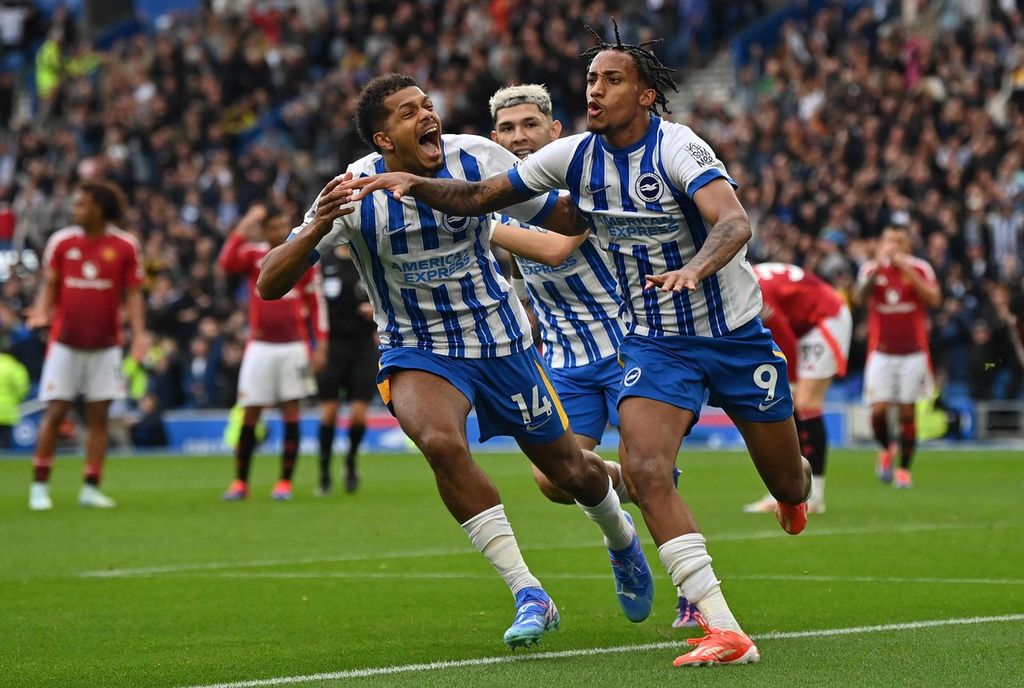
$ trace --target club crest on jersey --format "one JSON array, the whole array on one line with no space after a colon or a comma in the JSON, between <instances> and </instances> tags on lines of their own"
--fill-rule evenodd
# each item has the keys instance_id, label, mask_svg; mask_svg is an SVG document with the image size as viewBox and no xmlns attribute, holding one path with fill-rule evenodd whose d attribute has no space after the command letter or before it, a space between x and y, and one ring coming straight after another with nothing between
<instances>
[{"instance_id":1,"label":"club crest on jersey","mask_svg":"<svg viewBox=\"0 0 1024 688\"><path fill-rule=\"evenodd\" d=\"M101 255L102 259L107 262L111 262L115 260L117 256L117 252L111 247L107 247L103 249Z\"/></svg>"},{"instance_id":2,"label":"club crest on jersey","mask_svg":"<svg viewBox=\"0 0 1024 688\"><path fill-rule=\"evenodd\" d=\"M714 158L708 149L695 142L690 142L685 147L686 149L699 165L704 166L712 165L714 162Z\"/></svg>"},{"instance_id":3,"label":"club crest on jersey","mask_svg":"<svg viewBox=\"0 0 1024 688\"><path fill-rule=\"evenodd\" d=\"M445 230L453 234L465 231L476 227L479 223L479 218L475 217L464 217L445 215L442 221L442 225Z\"/></svg>"},{"instance_id":4,"label":"club crest on jersey","mask_svg":"<svg viewBox=\"0 0 1024 688\"><path fill-rule=\"evenodd\" d=\"M642 371L639 367L635 367L626 372L623 379L623 386L630 387L636 384L642 376Z\"/></svg>"},{"instance_id":5,"label":"club crest on jersey","mask_svg":"<svg viewBox=\"0 0 1024 688\"><path fill-rule=\"evenodd\" d=\"M635 191L640 198L647 202L654 202L660 199L663 193L664 185L658 175L653 173L648 172L640 175L637 179L634 186Z\"/></svg>"}]
</instances>

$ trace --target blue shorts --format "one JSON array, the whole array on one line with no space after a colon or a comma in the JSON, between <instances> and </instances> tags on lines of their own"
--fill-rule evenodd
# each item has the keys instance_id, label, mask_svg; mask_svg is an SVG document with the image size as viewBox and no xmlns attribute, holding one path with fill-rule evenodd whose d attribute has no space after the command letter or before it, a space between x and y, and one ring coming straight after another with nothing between
<instances>
[{"instance_id":1,"label":"blue shorts","mask_svg":"<svg viewBox=\"0 0 1024 688\"><path fill-rule=\"evenodd\" d=\"M600 441L607 424L618 426L617 400L622 376L622 369L615 355L583 366L566 368L554 368L549 371L551 380L568 415L572 432Z\"/></svg>"},{"instance_id":2,"label":"blue shorts","mask_svg":"<svg viewBox=\"0 0 1024 688\"><path fill-rule=\"evenodd\" d=\"M623 363L623 376L618 401L633 396L653 399L693 412L697 421L707 391L709 404L723 408L731 417L745 421L774 422L793 416L793 401L788 381L786 360L758 316L751 321L722 337L675 336L651 337L628 335L621 346L620 357Z\"/></svg>"},{"instance_id":3,"label":"blue shorts","mask_svg":"<svg viewBox=\"0 0 1024 688\"><path fill-rule=\"evenodd\" d=\"M532 444L545 444L559 439L569 428L568 417L548 376L543 362L534 349L502 357L482 359L454 358L415 348L402 347L383 351L377 381L382 398L392 411L389 378L390 374L399 370L419 370L434 374L446 380L467 398L476 411L481 441L500 435L513 437Z\"/></svg>"}]
</instances>

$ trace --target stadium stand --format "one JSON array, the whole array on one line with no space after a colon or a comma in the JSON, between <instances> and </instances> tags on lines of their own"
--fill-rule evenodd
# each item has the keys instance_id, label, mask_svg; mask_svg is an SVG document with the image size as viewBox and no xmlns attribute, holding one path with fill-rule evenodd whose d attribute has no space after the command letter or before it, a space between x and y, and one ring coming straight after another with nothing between
<instances>
[{"instance_id":1,"label":"stadium stand","mask_svg":"<svg viewBox=\"0 0 1024 688\"><path fill-rule=\"evenodd\" d=\"M37 380L44 341L24 328L18 316L37 290L39 252L50 232L68 224L68 191L79 178L104 174L128 190L132 207L125 226L142 244L153 346L147 360L133 363L138 398L148 390L163 409L232 406L246 325L243 287L215 268L215 257L228 230L253 202L267 200L291 209L296 219L326 179L366 152L351 121L356 93L371 76L392 70L413 73L431 94L449 131L488 133L487 98L508 82L545 82L569 132L583 127L584 71L576 56L588 45L583 24L607 28L616 13L625 41L670 36L657 50L682 74L719 48L714 37L733 34L778 3L620 2L466 1L235 2L219 0L196 12L153 18L140 32L99 48L79 35L74 17L59 10L45 18L33 3L5 2L1 17L6 57L0 69L0 184L0 330L10 335L11 349ZM862 3L803 3L770 29L772 41L743 43L731 101L701 103L686 121L712 144L740 185L740 196L755 226L752 258L802 264L849 294L853 278L885 222L907 222L942 281L944 303L934 317L931 350L948 396L959 399L1024 399L1023 363L1011 344L1015 312L1021 316L1024 230L1024 26L1020 2L972 3L976 16L950 2L921 3L930 13L905 23L900 1ZM864 321L859 313L847 398L857 397L864 350Z\"/></svg>"}]
</instances>

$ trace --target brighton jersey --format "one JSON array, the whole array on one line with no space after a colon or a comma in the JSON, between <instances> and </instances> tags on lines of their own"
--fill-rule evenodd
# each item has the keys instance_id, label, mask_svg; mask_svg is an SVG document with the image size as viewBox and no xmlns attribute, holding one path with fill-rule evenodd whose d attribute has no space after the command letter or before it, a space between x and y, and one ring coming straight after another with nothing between
<instances>
[{"instance_id":1,"label":"brighton jersey","mask_svg":"<svg viewBox=\"0 0 1024 688\"><path fill-rule=\"evenodd\" d=\"M560 266L553 267L517 256L513 256L525 281L538 321L546 364L552 368L571 368L583 366L617 354L624 332L619 316L622 305L615 280L604 252L593 237L588 237ZM502 223L520 227L525 231L547 231L518 222L502 214L499 219Z\"/></svg>"},{"instance_id":2,"label":"brighton jersey","mask_svg":"<svg viewBox=\"0 0 1024 688\"><path fill-rule=\"evenodd\" d=\"M336 220L331 231L318 243L312 262L338 244L347 243L373 304L382 349L412 347L451 357L491 358L523 351L532 344L528 321L519 300L514 297L490 250L491 216L459 217L446 215L407 195L400 201L381 191L359 201L356 211ZM444 165L436 177L478 181L506 170L517 162L517 157L486 138L468 135L442 135ZM558 196L552 193L503 210L526 222L539 222L552 211ZM358 177L386 172L383 156L375 153L356 161L347 169ZM315 212L315 204L305 218L309 221Z\"/></svg>"},{"instance_id":3,"label":"brighton jersey","mask_svg":"<svg viewBox=\"0 0 1024 688\"><path fill-rule=\"evenodd\" d=\"M535 194L551 189L566 188L589 222L592 231L609 253L626 308L624 318L631 333L648 336L676 335L723 336L754 318L761 309L760 291L743 247L719 272L703 280L694 293L676 293L644 288L646 275L663 273L683 267L703 245L710 230L691 197L707 183L722 178L735 185L708 145L684 125L668 123L654 116L644 137L633 145L620 149L609 146L602 136L590 133L571 136L548 144L507 173L514 186L524 193Z\"/></svg>"}]
</instances>

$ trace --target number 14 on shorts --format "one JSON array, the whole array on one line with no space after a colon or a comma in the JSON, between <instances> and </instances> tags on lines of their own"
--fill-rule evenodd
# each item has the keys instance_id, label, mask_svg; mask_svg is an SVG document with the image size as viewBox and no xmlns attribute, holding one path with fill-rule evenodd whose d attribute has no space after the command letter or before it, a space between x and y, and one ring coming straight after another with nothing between
<instances>
[{"instance_id":1,"label":"number 14 on shorts","mask_svg":"<svg viewBox=\"0 0 1024 688\"><path fill-rule=\"evenodd\" d=\"M532 387L532 403L528 405L526 399L522 393L517 393L511 396L512 401L516 404L522 414L522 418L527 430L533 430L541 426L549 420L553 411L551 400L547 395L540 392L538 384Z\"/></svg>"}]
</instances>

